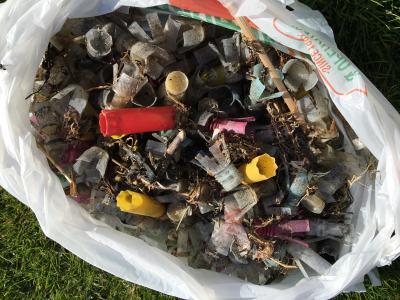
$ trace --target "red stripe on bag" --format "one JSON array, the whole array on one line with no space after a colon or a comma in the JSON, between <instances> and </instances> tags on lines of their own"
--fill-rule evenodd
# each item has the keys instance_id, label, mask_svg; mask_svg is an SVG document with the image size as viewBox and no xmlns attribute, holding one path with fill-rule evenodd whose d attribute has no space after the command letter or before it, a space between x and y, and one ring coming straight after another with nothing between
<instances>
[{"instance_id":1,"label":"red stripe on bag","mask_svg":"<svg viewBox=\"0 0 400 300\"><path fill-rule=\"evenodd\" d=\"M226 8L220 3L216 0L170 0L171 5L179 8L192 11L197 13L201 13L226 19L233 20L234 18Z\"/></svg>"}]
</instances>

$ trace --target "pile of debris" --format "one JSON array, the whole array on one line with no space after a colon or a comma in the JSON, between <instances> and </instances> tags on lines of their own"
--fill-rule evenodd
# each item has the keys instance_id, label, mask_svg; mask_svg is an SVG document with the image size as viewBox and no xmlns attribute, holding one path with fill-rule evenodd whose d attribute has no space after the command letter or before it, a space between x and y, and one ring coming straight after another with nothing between
<instances>
[{"instance_id":1,"label":"pile of debris","mask_svg":"<svg viewBox=\"0 0 400 300\"><path fill-rule=\"evenodd\" d=\"M174 255L186 258L190 266L230 274L258 284L265 284L299 267L305 276L324 273L346 250L342 246L352 239L351 217L346 211L352 201L349 187L363 174L373 169L369 153L335 108L317 74L316 68L310 60L293 58L276 49L252 40L251 29L237 21L245 35L213 25L152 9L143 10L134 8L127 15L117 12L99 17L69 20L58 34L52 38L38 73L31 99L30 119L36 133L38 147L44 152L70 197L79 203L94 216L116 229L139 238Z\"/></svg>"}]
</instances>

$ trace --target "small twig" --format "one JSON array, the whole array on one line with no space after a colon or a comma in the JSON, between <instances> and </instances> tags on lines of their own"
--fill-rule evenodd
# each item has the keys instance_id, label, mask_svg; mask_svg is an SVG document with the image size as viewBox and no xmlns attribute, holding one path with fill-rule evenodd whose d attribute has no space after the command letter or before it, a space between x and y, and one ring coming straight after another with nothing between
<instances>
[{"instance_id":1,"label":"small twig","mask_svg":"<svg viewBox=\"0 0 400 300\"><path fill-rule=\"evenodd\" d=\"M248 233L248 237L251 241L252 240L257 243L263 246L269 246L271 242L263 239L259 237L254 233L250 233L252 232Z\"/></svg>"},{"instance_id":2,"label":"small twig","mask_svg":"<svg viewBox=\"0 0 400 300\"><path fill-rule=\"evenodd\" d=\"M273 64L266 53L264 48L260 47L259 51L257 53L261 61L265 68L267 68L270 76L278 90L283 93L283 98L291 113L297 113L297 108L296 104L294 100L288 91L281 79ZM258 41L252 30L248 24L245 17L236 17L235 20L241 30L243 35L250 41L253 42Z\"/></svg>"},{"instance_id":3,"label":"small twig","mask_svg":"<svg viewBox=\"0 0 400 300\"><path fill-rule=\"evenodd\" d=\"M181 102L173 96L171 95L169 95L168 98L168 100L170 100L179 107L182 111L187 112L188 110L188 108Z\"/></svg>"},{"instance_id":4,"label":"small twig","mask_svg":"<svg viewBox=\"0 0 400 300\"><path fill-rule=\"evenodd\" d=\"M119 162L114 159L113 157L111 160L111 161L123 169L128 170L130 170L128 168L123 165Z\"/></svg>"},{"instance_id":5,"label":"small twig","mask_svg":"<svg viewBox=\"0 0 400 300\"><path fill-rule=\"evenodd\" d=\"M271 224L275 221L273 217L272 217L268 218L268 219L261 222L261 224L253 226L255 227L253 228L261 228L267 226Z\"/></svg>"},{"instance_id":6,"label":"small twig","mask_svg":"<svg viewBox=\"0 0 400 300\"><path fill-rule=\"evenodd\" d=\"M70 195L71 197L75 197L78 195L76 182L74 178L74 174L72 172L72 176L67 175L63 168L54 160L44 148L41 144L37 144L38 149L43 153L51 164L63 175L70 185Z\"/></svg>"},{"instance_id":7,"label":"small twig","mask_svg":"<svg viewBox=\"0 0 400 300\"><path fill-rule=\"evenodd\" d=\"M269 259L273 261L275 263L287 269L297 269L298 267L294 265L288 265L283 263L278 260L275 259L271 257Z\"/></svg>"},{"instance_id":8,"label":"small twig","mask_svg":"<svg viewBox=\"0 0 400 300\"><path fill-rule=\"evenodd\" d=\"M250 239L258 243L263 246L269 246L271 242L258 237L254 234L250 233L248 235L249 239ZM267 258L271 260L282 267L286 268L287 269L296 269L297 267L298 266L288 265L287 265L271 257L269 257Z\"/></svg>"},{"instance_id":9,"label":"small twig","mask_svg":"<svg viewBox=\"0 0 400 300\"><path fill-rule=\"evenodd\" d=\"M152 168L147 164L142 156L139 152L135 152L130 149L126 145L122 144L120 144L122 148L126 153L131 160L131 161L135 161L135 162L146 170L147 176L148 176L150 180L154 180L156 177L156 176Z\"/></svg>"},{"instance_id":10,"label":"small twig","mask_svg":"<svg viewBox=\"0 0 400 300\"><path fill-rule=\"evenodd\" d=\"M66 173L62 167L54 160L44 148L42 145L38 144L37 145L38 149L43 153L51 164L61 173L70 184L74 183L73 182L72 178L68 175Z\"/></svg>"},{"instance_id":11,"label":"small twig","mask_svg":"<svg viewBox=\"0 0 400 300\"><path fill-rule=\"evenodd\" d=\"M101 86L93 87L86 90L86 92L90 92L94 90L105 89L112 87L112 85L103 85Z\"/></svg>"},{"instance_id":12,"label":"small twig","mask_svg":"<svg viewBox=\"0 0 400 300\"><path fill-rule=\"evenodd\" d=\"M43 88L47 82L49 78L47 78L44 82L39 88L38 90L33 92L26 97L25 100L29 99L29 98L35 94L40 92Z\"/></svg>"},{"instance_id":13,"label":"small twig","mask_svg":"<svg viewBox=\"0 0 400 300\"><path fill-rule=\"evenodd\" d=\"M347 181L349 188L351 188L353 184L360 180L370 169L373 165L375 163L370 161L367 166L366 169L361 172L361 174L357 175L353 175L351 179L347 180Z\"/></svg>"},{"instance_id":14,"label":"small twig","mask_svg":"<svg viewBox=\"0 0 400 300\"><path fill-rule=\"evenodd\" d=\"M189 198L185 201L188 203L194 205L196 204L197 200L201 194L203 187L204 186L200 183L199 182L198 177L198 173L197 176L196 180L197 182L195 187L191 192L186 195ZM180 194L184 194L186 193L182 193Z\"/></svg>"},{"instance_id":15,"label":"small twig","mask_svg":"<svg viewBox=\"0 0 400 300\"><path fill-rule=\"evenodd\" d=\"M317 189L317 187L315 186L308 186L306 189L306 191L304 195L300 198L296 205L297 206L299 206L302 201L307 197L313 194L314 194Z\"/></svg>"},{"instance_id":16,"label":"small twig","mask_svg":"<svg viewBox=\"0 0 400 300\"><path fill-rule=\"evenodd\" d=\"M188 207L186 208L184 213L183 213L181 218L178 224L177 225L176 230L177 232L183 220L186 216L190 208L190 206L186 206Z\"/></svg>"},{"instance_id":17,"label":"small twig","mask_svg":"<svg viewBox=\"0 0 400 300\"><path fill-rule=\"evenodd\" d=\"M73 172L71 172L71 178L72 182L70 184L70 196L73 197L77 197L78 195L77 185L75 180L75 176Z\"/></svg>"}]
</instances>

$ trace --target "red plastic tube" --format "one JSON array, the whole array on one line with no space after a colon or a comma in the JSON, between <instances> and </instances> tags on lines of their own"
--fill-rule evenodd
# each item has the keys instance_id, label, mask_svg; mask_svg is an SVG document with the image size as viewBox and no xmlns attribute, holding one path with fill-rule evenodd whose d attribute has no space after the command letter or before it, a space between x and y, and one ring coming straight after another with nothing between
<instances>
[{"instance_id":1,"label":"red plastic tube","mask_svg":"<svg viewBox=\"0 0 400 300\"><path fill-rule=\"evenodd\" d=\"M100 131L104 136L108 136L128 134L149 132L173 129L175 126L176 109L172 106L164 106L162 107L138 108L131 108L111 110L102 110L99 116Z\"/></svg>"}]
</instances>

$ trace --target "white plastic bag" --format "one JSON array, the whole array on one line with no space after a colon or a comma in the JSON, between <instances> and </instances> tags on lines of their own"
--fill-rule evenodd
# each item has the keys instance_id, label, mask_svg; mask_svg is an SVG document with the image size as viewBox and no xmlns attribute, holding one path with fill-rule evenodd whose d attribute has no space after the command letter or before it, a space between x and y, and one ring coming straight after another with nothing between
<instances>
[{"instance_id":1,"label":"white plastic bag","mask_svg":"<svg viewBox=\"0 0 400 300\"><path fill-rule=\"evenodd\" d=\"M196 270L189 267L180 260L136 238L114 230L93 218L75 202L67 198L56 175L51 171L43 154L37 149L28 117L28 103L25 97L31 93L36 72L51 36L59 30L67 18L86 17L108 13L122 6L147 6L166 4L167 0L10 0L0 6L0 62L7 70L0 70L0 184L13 195L32 209L46 235L91 264L129 281L183 298L202 299L308 299L312 298L323 299L331 297L362 282L365 274L375 267L389 263L400 254L400 220L395 216L400 214L400 116L384 97L335 46L332 33L322 15L293 0L219 0L235 14L247 16L268 35L283 45L311 55L319 68L319 74L327 86L334 103L364 143L379 161L377 176L375 182L365 177L363 183L353 185L355 238L349 253L341 257L325 275L305 279L299 274L293 274L280 283L263 286L254 285L235 278L205 270ZM293 11L286 10L285 5L290 5Z\"/></svg>"}]
</instances>

